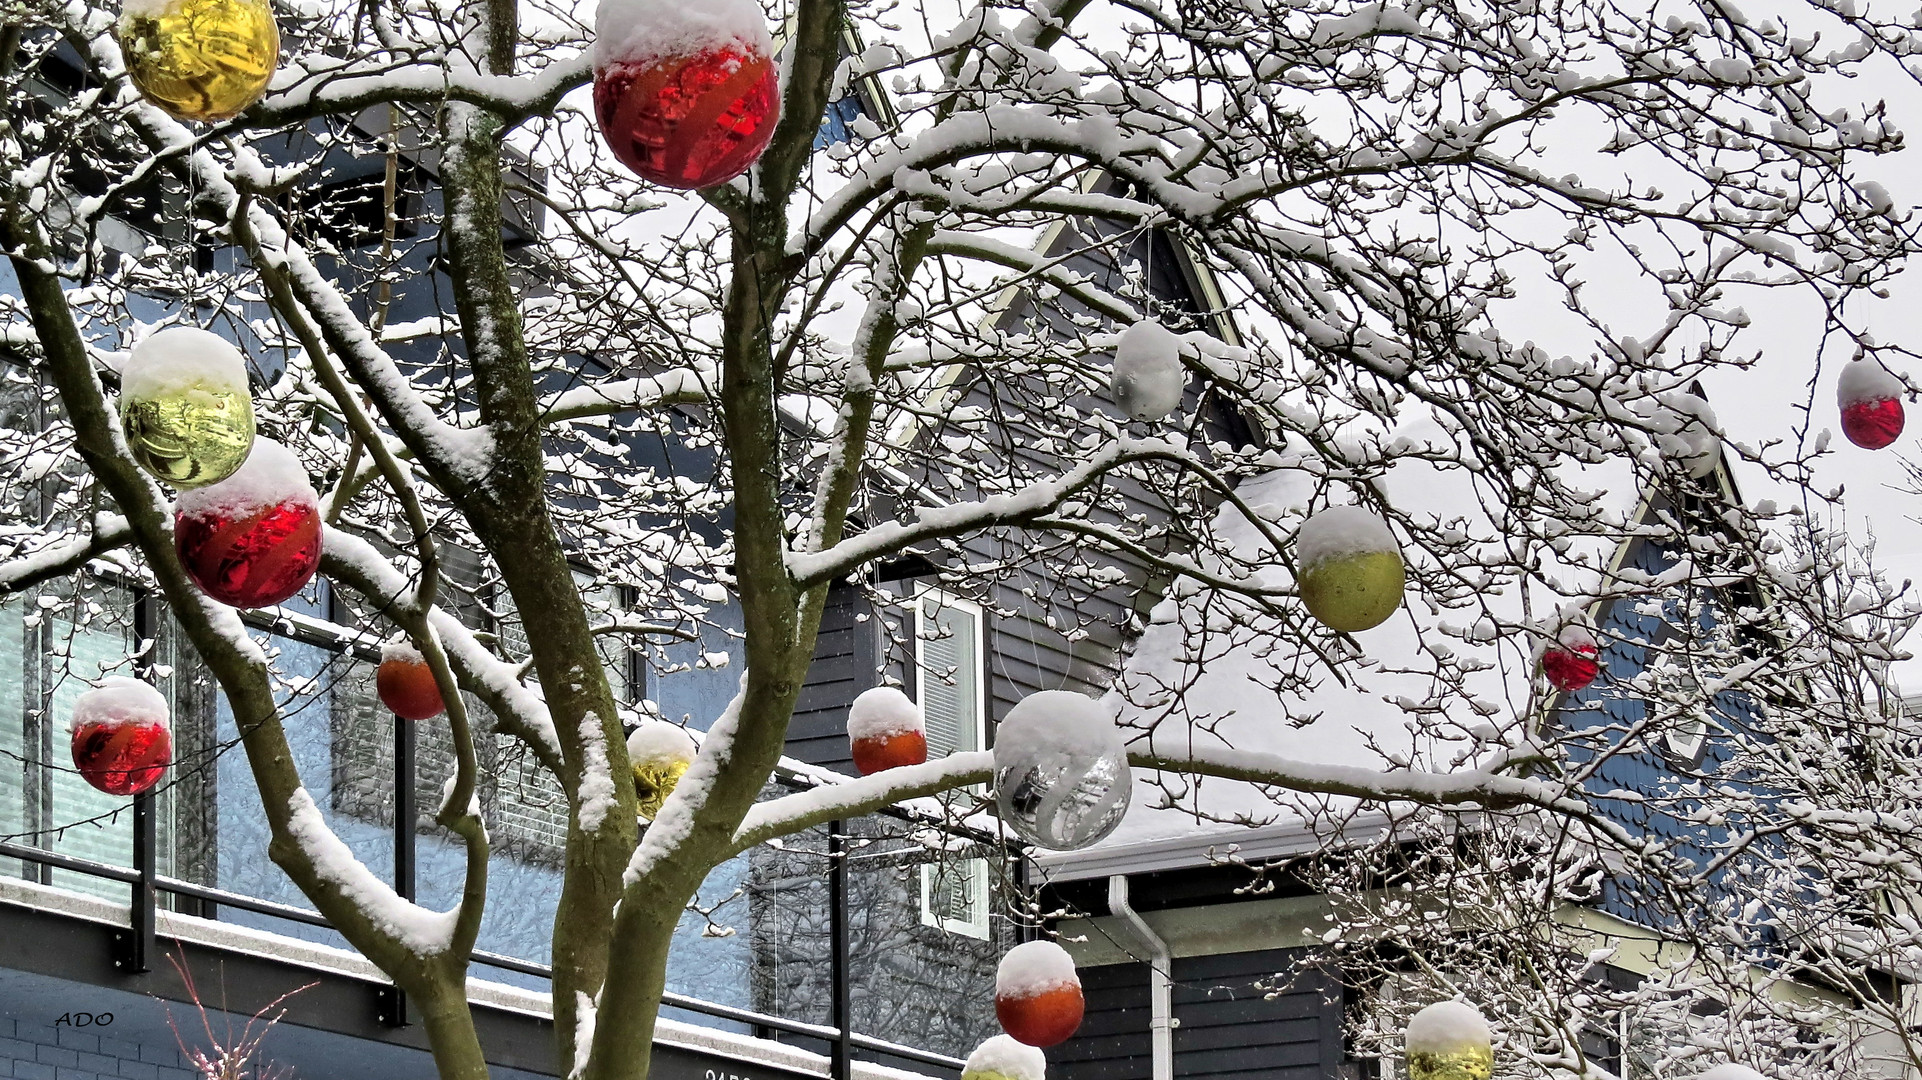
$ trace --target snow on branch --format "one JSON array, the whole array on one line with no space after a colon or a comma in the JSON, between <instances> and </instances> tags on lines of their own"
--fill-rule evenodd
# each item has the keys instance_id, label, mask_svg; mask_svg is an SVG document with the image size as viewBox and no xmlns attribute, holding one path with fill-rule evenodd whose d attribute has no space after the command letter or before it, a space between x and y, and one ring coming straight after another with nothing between
<instances>
[{"instance_id":1,"label":"snow on branch","mask_svg":"<svg viewBox=\"0 0 1922 1080\"><path fill-rule=\"evenodd\" d=\"M116 514L98 515L92 531L82 536L64 535L0 563L0 597L19 592L45 581L75 572L96 558L134 543L133 533L124 516Z\"/></svg>"},{"instance_id":2,"label":"snow on branch","mask_svg":"<svg viewBox=\"0 0 1922 1080\"><path fill-rule=\"evenodd\" d=\"M290 799L286 835L302 851L317 877L363 913L375 929L385 934L416 957L426 958L445 953L450 947L461 906L440 913L401 898L394 889L371 872L329 828L309 792L303 787L295 789Z\"/></svg>"},{"instance_id":3,"label":"snow on branch","mask_svg":"<svg viewBox=\"0 0 1922 1080\"><path fill-rule=\"evenodd\" d=\"M581 385L549 396L542 402L542 417L548 423L621 412L657 409L679 404L695 404L707 402L711 396L710 388L716 381L713 372L695 368L679 368L660 375Z\"/></svg>"},{"instance_id":4,"label":"snow on branch","mask_svg":"<svg viewBox=\"0 0 1922 1080\"><path fill-rule=\"evenodd\" d=\"M824 551L790 553L787 566L797 583L804 588L832 579L852 569L920 542L958 535L993 526L1025 523L1055 510L1076 493L1099 481L1110 471L1127 462L1154 459L1189 460L1191 456L1180 444L1166 439L1118 438L1073 469L1013 494L992 496L978 501L920 508L911 523L889 522L847 539Z\"/></svg>"}]
</instances>

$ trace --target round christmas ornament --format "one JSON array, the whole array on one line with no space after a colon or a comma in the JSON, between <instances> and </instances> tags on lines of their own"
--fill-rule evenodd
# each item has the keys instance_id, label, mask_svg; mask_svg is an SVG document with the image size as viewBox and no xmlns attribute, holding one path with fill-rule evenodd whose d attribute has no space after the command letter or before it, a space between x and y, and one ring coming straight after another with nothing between
<instances>
[{"instance_id":1,"label":"round christmas ornament","mask_svg":"<svg viewBox=\"0 0 1922 1080\"><path fill-rule=\"evenodd\" d=\"M1312 616L1333 630L1353 632L1369 629L1387 620L1401 605L1406 573L1394 536L1384 521L1359 506L1330 507L1308 518L1297 532L1295 549L1299 591Z\"/></svg>"},{"instance_id":2,"label":"round christmas ornament","mask_svg":"<svg viewBox=\"0 0 1922 1080\"><path fill-rule=\"evenodd\" d=\"M850 708L847 726L854 763L863 776L892 768L923 763L928 759L924 716L921 708L895 687L874 687L860 694Z\"/></svg>"},{"instance_id":3,"label":"round christmas ornament","mask_svg":"<svg viewBox=\"0 0 1922 1080\"><path fill-rule=\"evenodd\" d=\"M1852 361L1844 369L1838 381L1837 395L1843 433L1854 445L1873 450L1885 448L1896 440L1903 430L1905 422L1904 407L1901 399L1904 389L1902 381L1873 360L1864 358Z\"/></svg>"},{"instance_id":4,"label":"round christmas ornament","mask_svg":"<svg viewBox=\"0 0 1922 1080\"><path fill-rule=\"evenodd\" d=\"M1112 395L1116 405L1131 418L1138 420L1157 420L1165 418L1179 409L1187 381L1180 357L1181 339L1155 321L1143 318L1121 334L1116 350L1112 378Z\"/></svg>"},{"instance_id":5,"label":"round christmas ornament","mask_svg":"<svg viewBox=\"0 0 1922 1080\"><path fill-rule=\"evenodd\" d=\"M376 673L376 689L380 700L389 711L406 720L423 721L439 715L445 711L445 704L431 668L420 651L401 638L383 644L382 657Z\"/></svg>"},{"instance_id":6,"label":"round christmas ornament","mask_svg":"<svg viewBox=\"0 0 1922 1080\"><path fill-rule=\"evenodd\" d=\"M147 99L179 120L210 121L231 117L255 102L265 91L273 75L279 55L279 37L270 0L124 0L116 32L131 81Z\"/></svg>"},{"instance_id":7,"label":"round christmas ornament","mask_svg":"<svg viewBox=\"0 0 1922 1080\"><path fill-rule=\"evenodd\" d=\"M1001 819L1027 842L1056 851L1084 848L1103 839L1119 825L1130 805L1132 781L1122 734L1097 701L1070 691L1041 691L1021 700L998 727L993 753L997 805Z\"/></svg>"},{"instance_id":8,"label":"round christmas ornament","mask_svg":"<svg viewBox=\"0 0 1922 1080\"><path fill-rule=\"evenodd\" d=\"M960 1080L1045 1080L1046 1058L1039 1048L1021 1043L1007 1034L992 1036L980 1044L967 1058Z\"/></svg>"},{"instance_id":9,"label":"round christmas ornament","mask_svg":"<svg viewBox=\"0 0 1922 1080\"><path fill-rule=\"evenodd\" d=\"M1556 689L1566 692L1580 691L1590 685L1600 672L1599 649L1593 637L1582 626L1570 624L1561 630L1555 643L1545 650L1541 663L1543 673Z\"/></svg>"},{"instance_id":10,"label":"round christmas ornament","mask_svg":"<svg viewBox=\"0 0 1922 1080\"><path fill-rule=\"evenodd\" d=\"M685 729L664 720L651 719L642 722L628 738L627 747L636 785L639 814L650 820L657 816L698 752L698 746Z\"/></svg>"},{"instance_id":11,"label":"round christmas ornament","mask_svg":"<svg viewBox=\"0 0 1922 1080\"><path fill-rule=\"evenodd\" d=\"M245 360L233 345L211 333L193 327L172 327L152 334L135 346L122 372L120 407L124 436L136 461L156 477L184 490L216 483L235 473L247 459L256 434Z\"/></svg>"},{"instance_id":12,"label":"round christmas ornament","mask_svg":"<svg viewBox=\"0 0 1922 1080\"><path fill-rule=\"evenodd\" d=\"M771 138L779 116L779 85L772 40L759 5L749 0L709 0L700 4L676 0L601 0L596 19L593 99L599 128L618 159L645 180L663 186L690 190L720 185L742 174L758 160Z\"/></svg>"},{"instance_id":13,"label":"round christmas ornament","mask_svg":"<svg viewBox=\"0 0 1922 1080\"><path fill-rule=\"evenodd\" d=\"M240 609L275 606L299 593L313 577L320 561L322 532L318 498L298 460L280 444L261 437L241 469L219 484L182 493L176 503L175 530L177 552L184 567L200 588L217 601Z\"/></svg>"},{"instance_id":14,"label":"round christmas ornament","mask_svg":"<svg viewBox=\"0 0 1922 1080\"><path fill-rule=\"evenodd\" d=\"M1406 1028L1405 1043L1408 1080L1489 1080L1493 1070L1492 1038L1486 1021L1475 1007L1456 1001L1444 1001L1427 1006L1412 1017Z\"/></svg>"},{"instance_id":15,"label":"round christmas ornament","mask_svg":"<svg viewBox=\"0 0 1922 1080\"><path fill-rule=\"evenodd\" d=\"M1016 1041L1032 1047L1045 1047L1059 1044L1073 1035L1083 1020L1084 1000L1075 965L1068 953L1054 941L1036 940L1017 945L1004 956L998 968L996 987L996 1015L1004 1030Z\"/></svg>"},{"instance_id":16,"label":"round christmas ornament","mask_svg":"<svg viewBox=\"0 0 1922 1080\"><path fill-rule=\"evenodd\" d=\"M98 688L79 694L71 719L71 753L74 766L91 786L110 795L129 796L146 791L159 781L171 759L170 711L164 698L153 686L127 677L109 677Z\"/></svg>"}]
</instances>

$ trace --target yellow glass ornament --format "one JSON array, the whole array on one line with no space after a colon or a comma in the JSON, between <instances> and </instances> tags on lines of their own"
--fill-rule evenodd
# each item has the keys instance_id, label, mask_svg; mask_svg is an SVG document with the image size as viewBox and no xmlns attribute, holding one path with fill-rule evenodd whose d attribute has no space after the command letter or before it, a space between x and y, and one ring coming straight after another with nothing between
<instances>
[{"instance_id":1,"label":"yellow glass ornament","mask_svg":"<svg viewBox=\"0 0 1922 1080\"><path fill-rule=\"evenodd\" d=\"M637 805L640 814L650 820L656 817L690 765L688 761L668 760L633 764L633 770L637 791Z\"/></svg>"},{"instance_id":2,"label":"yellow glass ornament","mask_svg":"<svg viewBox=\"0 0 1922 1080\"><path fill-rule=\"evenodd\" d=\"M1369 629L1388 619L1400 606L1405 586L1405 569L1400 556L1393 552L1368 552L1328 560L1303 570L1299 582L1300 593L1314 618L1337 631L1355 632Z\"/></svg>"},{"instance_id":3,"label":"yellow glass ornament","mask_svg":"<svg viewBox=\"0 0 1922 1080\"><path fill-rule=\"evenodd\" d=\"M136 461L158 478L180 488L202 487L228 478L246 461L253 445L255 426L245 358L234 345L205 330L185 325L160 330L137 343L122 371L120 410L124 435Z\"/></svg>"},{"instance_id":4,"label":"yellow glass ornament","mask_svg":"<svg viewBox=\"0 0 1922 1080\"><path fill-rule=\"evenodd\" d=\"M259 99L271 79L279 56L279 35L269 0L126 0L116 32L131 80L147 99L181 120L212 121L232 117Z\"/></svg>"},{"instance_id":5,"label":"yellow glass ornament","mask_svg":"<svg viewBox=\"0 0 1922 1080\"><path fill-rule=\"evenodd\" d=\"M1449 1052L1430 1052L1410 1051L1407 1057L1407 1067L1410 1080L1490 1080L1493 1070L1493 1052L1491 1047L1483 1045L1466 1047Z\"/></svg>"},{"instance_id":6,"label":"yellow glass ornament","mask_svg":"<svg viewBox=\"0 0 1922 1080\"><path fill-rule=\"evenodd\" d=\"M179 488L196 488L221 481L237 471L251 452L255 429L250 397L245 393L190 387L173 393L122 402L123 431L136 460L153 475Z\"/></svg>"}]
</instances>

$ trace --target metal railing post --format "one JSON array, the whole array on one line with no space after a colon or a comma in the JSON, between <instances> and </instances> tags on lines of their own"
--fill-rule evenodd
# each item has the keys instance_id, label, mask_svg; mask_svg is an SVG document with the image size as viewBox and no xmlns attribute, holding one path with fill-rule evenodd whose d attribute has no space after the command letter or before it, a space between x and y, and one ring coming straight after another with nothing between
<instances>
[{"instance_id":1,"label":"metal railing post","mask_svg":"<svg viewBox=\"0 0 1922 1080\"><path fill-rule=\"evenodd\" d=\"M398 896L408 900L416 900L417 843L416 827L418 814L415 785L417 746L416 724L393 714L393 777L395 793L393 831L393 884ZM380 996L380 1021L391 1028L408 1025L408 1009L404 993L397 985L382 989Z\"/></svg>"},{"instance_id":2,"label":"metal railing post","mask_svg":"<svg viewBox=\"0 0 1922 1080\"><path fill-rule=\"evenodd\" d=\"M848 858L843 835L843 821L829 822L828 852L830 863L829 883L830 973L831 990L830 1025L837 1032L831 1047L830 1072L831 1080L850 1080L852 1073L852 1036L851 981L849 977Z\"/></svg>"},{"instance_id":3,"label":"metal railing post","mask_svg":"<svg viewBox=\"0 0 1922 1080\"><path fill-rule=\"evenodd\" d=\"M115 936L115 965L123 974L147 973L155 949L157 832L155 791L150 788L132 797L132 860L137 877L130 887L130 918L128 928ZM152 594L143 592L136 595L133 607L134 631L137 643L142 649L133 669L137 677L151 684L154 673L153 651L157 646L157 600Z\"/></svg>"}]
</instances>

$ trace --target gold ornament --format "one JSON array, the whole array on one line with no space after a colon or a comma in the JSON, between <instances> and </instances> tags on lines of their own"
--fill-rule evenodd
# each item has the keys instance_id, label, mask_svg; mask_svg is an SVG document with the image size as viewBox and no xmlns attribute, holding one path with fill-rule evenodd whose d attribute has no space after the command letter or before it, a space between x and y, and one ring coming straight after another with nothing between
<instances>
[{"instance_id":1,"label":"gold ornament","mask_svg":"<svg viewBox=\"0 0 1922 1080\"><path fill-rule=\"evenodd\" d=\"M1407 1054L1407 1068L1409 1080L1490 1080L1493 1070L1493 1050L1488 1044L1462 1047L1448 1052L1412 1051Z\"/></svg>"},{"instance_id":2,"label":"gold ornament","mask_svg":"<svg viewBox=\"0 0 1922 1080\"><path fill-rule=\"evenodd\" d=\"M179 488L195 488L222 481L240 468L251 451L256 426L248 393L192 386L153 396L122 400L123 431L136 460L153 475Z\"/></svg>"},{"instance_id":3,"label":"gold ornament","mask_svg":"<svg viewBox=\"0 0 1922 1080\"><path fill-rule=\"evenodd\" d=\"M263 94L274 73L279 53L279 35L269 0L127 0L116 32L132 82L147 99L180 120L214 121L231 117L254 103Z\"/></svg>"},{"instance_id":4,"label":"gold ornament","mask_svg":"<svg viewBox=\"0 0 1922 1080\"><path fill-rule=\"evenodd\" d=\"M657 816L691 763L679 760L636 762L633 768L637 791L637 804L640 815L650 820Z\"/></svg>"},{"instance_id":5,"label":"gold ornament","mask_svg":"<svg viewBox=\"0 0 1922 1080\"><path fill-rule=\"evenodd\" d=\"M1304 570L1299 581L1300 594L1314 617L1332 629L1348 632L1367 630L1387 620L1401 604L1405 583L1405 570L1400 556L1393 552L1367 552L1329 559Z\"/></svg>"}]
</instances>

